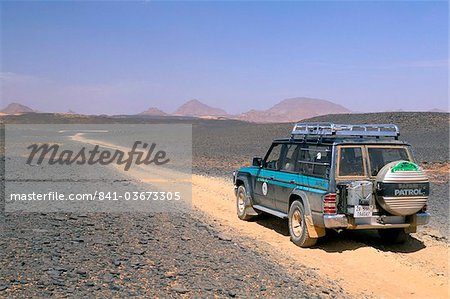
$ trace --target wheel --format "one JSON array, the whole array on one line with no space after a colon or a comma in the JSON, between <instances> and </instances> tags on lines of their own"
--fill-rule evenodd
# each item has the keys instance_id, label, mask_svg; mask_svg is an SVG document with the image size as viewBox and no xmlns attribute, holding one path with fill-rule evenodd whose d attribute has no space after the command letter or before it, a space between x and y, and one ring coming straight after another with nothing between
<instances>
[{"instance_id":1,"label":"wheel","mask_svg":"<svg viewBox=\"0 0 450 299\"><path fill-rule=\"evenodd\" d=\"M291 205L289 211L288 219L289 223L289 230L292 242L298 246L303 247L310 247L315 245L318 239L314 238L311 238L308 233L306 225L305 216L305 210L303 204L299 201L295 200Z\"/></svg>"},{"instance_id":2,"label":"wheel","mask_svg":"<svg viewBox=\"0 0 450 299\"><path fill-rule=\"evenodd\" d=\"M247 193L244 185L240 185L238 188L236 198L236 202L237 214L239 218L239 219L248 221L252 219L256 216L252 215L248 215L246 209L246 201Z\"/></svg>"},{"instance_id":3,"label":"wheel","mask_svg":"<svg viewBox=\"0 0 450 299\"><path fill-rule=\"evenodd\" d=\"M384 241L392 243L404 243L407 239L409 235L409 234L404 231L406 230L399 228L401 229L379 229L378 232L379 235Z\"/></svg>"}]
</instances>

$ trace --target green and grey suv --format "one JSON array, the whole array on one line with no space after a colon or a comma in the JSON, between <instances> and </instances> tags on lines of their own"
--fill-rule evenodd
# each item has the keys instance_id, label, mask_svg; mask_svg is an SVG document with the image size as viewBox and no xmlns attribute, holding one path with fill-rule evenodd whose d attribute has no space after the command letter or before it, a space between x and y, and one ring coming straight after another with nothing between
<instances>
[{"instance_id":1,"label":"green and grey suv","mask_svg":"<svg viewBox=\"0 0 450 299\"><path fill-rule=\"evenodd\" d=\"M326 123L296 123L290 138L275 139L263 159L254 157L251 166L242 167L232 174L235 188L237 215L241 220L249 220L264 212L287 220L291 239L297 245L303 247L313 246L319 238L325 235L327 229L341 230L346 229L377 229L381 238L396 242L403 242L410 233L416 232L417 226L427 224L431 215L427 211L427 203L430 191L429 181L424 171L416 164L409 143L398 140L399 130L395 124L349 125Z\"/></svg>"}]
</instances>

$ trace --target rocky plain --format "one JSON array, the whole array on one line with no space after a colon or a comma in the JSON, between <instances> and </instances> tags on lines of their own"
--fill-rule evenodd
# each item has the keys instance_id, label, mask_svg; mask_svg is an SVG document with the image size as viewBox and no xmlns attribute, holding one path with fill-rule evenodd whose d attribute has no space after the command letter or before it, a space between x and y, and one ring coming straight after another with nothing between
<instances>
[{"instance_id":1,"label":"rocky plain","mask_svg":"<svg viewBox=\"0 0 450 299\"><path fill-rule=\"evenodd\" d=\"M307 258L312 254L331 256L336 253L364 247L377 257L392 254L389 258L400 259L403 266L410 262L408 253L417 254L426 247L443 246L448 243L449 183L449 115L445 113L381 113L377 114L347 114L322 116L309 121L328 121L340 123L395 123L400 126L402 139L413 144L417 161L430 175L432 187L429 209L433 216L432 222L402 247L384 246L379 239L332 234L328 245L320 245L315 251L290 247L283 224L271 218L251 224L256 234L263 229L266 239L255 240L242 233L229 222L206 212L201 206L209 196L231 211L233 207L232 190L221 190L233 186L224 184L216 189L210 183L207 190L193 191L193 195L205 198L189 210L170 213L3 213L0 244L0 297L8 298L51 297L146 297L203 298L228 297L251 298L347 298L358 294L351 290L351 283L339 279L331 272L323 271ZM209 120L185 117L95 117L49 114L27 114L12 116L3 116L2 121L7 124L18 123L190 123L193 127L193 174L222 182L231 181L232 170L251 161L252 156L263 156L273 138L289 136L293 123L267 124L248 123L234 120ZM281 239L282 248L290 250L288 258L278 259L287 252L276 252L277 247L270 249L273 239ZM438 278L448 277L448 273L430 266L428 271ZM378 297L371 290L359 294L363 297ZM293 259L293 250L298 250L298 258Z\"/></svg>"}]
</instances>

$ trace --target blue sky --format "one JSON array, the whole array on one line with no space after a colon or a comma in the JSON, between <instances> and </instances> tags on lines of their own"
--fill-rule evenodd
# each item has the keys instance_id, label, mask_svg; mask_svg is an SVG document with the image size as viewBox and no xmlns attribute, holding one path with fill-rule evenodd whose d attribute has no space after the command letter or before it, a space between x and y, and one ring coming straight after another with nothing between
<instances>
[{"instance_id":1,"label":"blue sky","mask_svg":"<svg viewBox=\"0 0 450 299\"><path fill-rule=\"evenodd\" d=\"M448 109L448 2L171 2L46 2L1 2L1 61L2 107L11 102L19 102L43 111L66 111L70 109L83 113L137 113L154 105L170 113L188 99L196 98L210 105L222 108L231 113L243 112L250 109L265 109L285 98L301 96L327 99L357 111L415 110Z\"/></svg>"}]
</instances>

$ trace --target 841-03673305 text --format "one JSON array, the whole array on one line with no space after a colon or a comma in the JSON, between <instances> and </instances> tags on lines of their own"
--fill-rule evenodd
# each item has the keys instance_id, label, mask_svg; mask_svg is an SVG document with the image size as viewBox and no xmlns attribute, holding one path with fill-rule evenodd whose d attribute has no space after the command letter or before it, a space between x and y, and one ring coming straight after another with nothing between
<instances>
[{"instance_id":1,"label":"841-03673305 text","mask_svg":"<svg viewBox=\"0 0 450 299\"><path fill-rule=\"evenodd\" d=\"M177 191L172 192L162 191L125 191L127 192L96 191L92 193L75 193L65 194L60 192L52 191L45 193L38 193L34 192L30 193L11 193L9 197L9 201L116 201L120 200L133 201L178 201L182 199L181 192Z\"/></svg>"}]
</instances>

